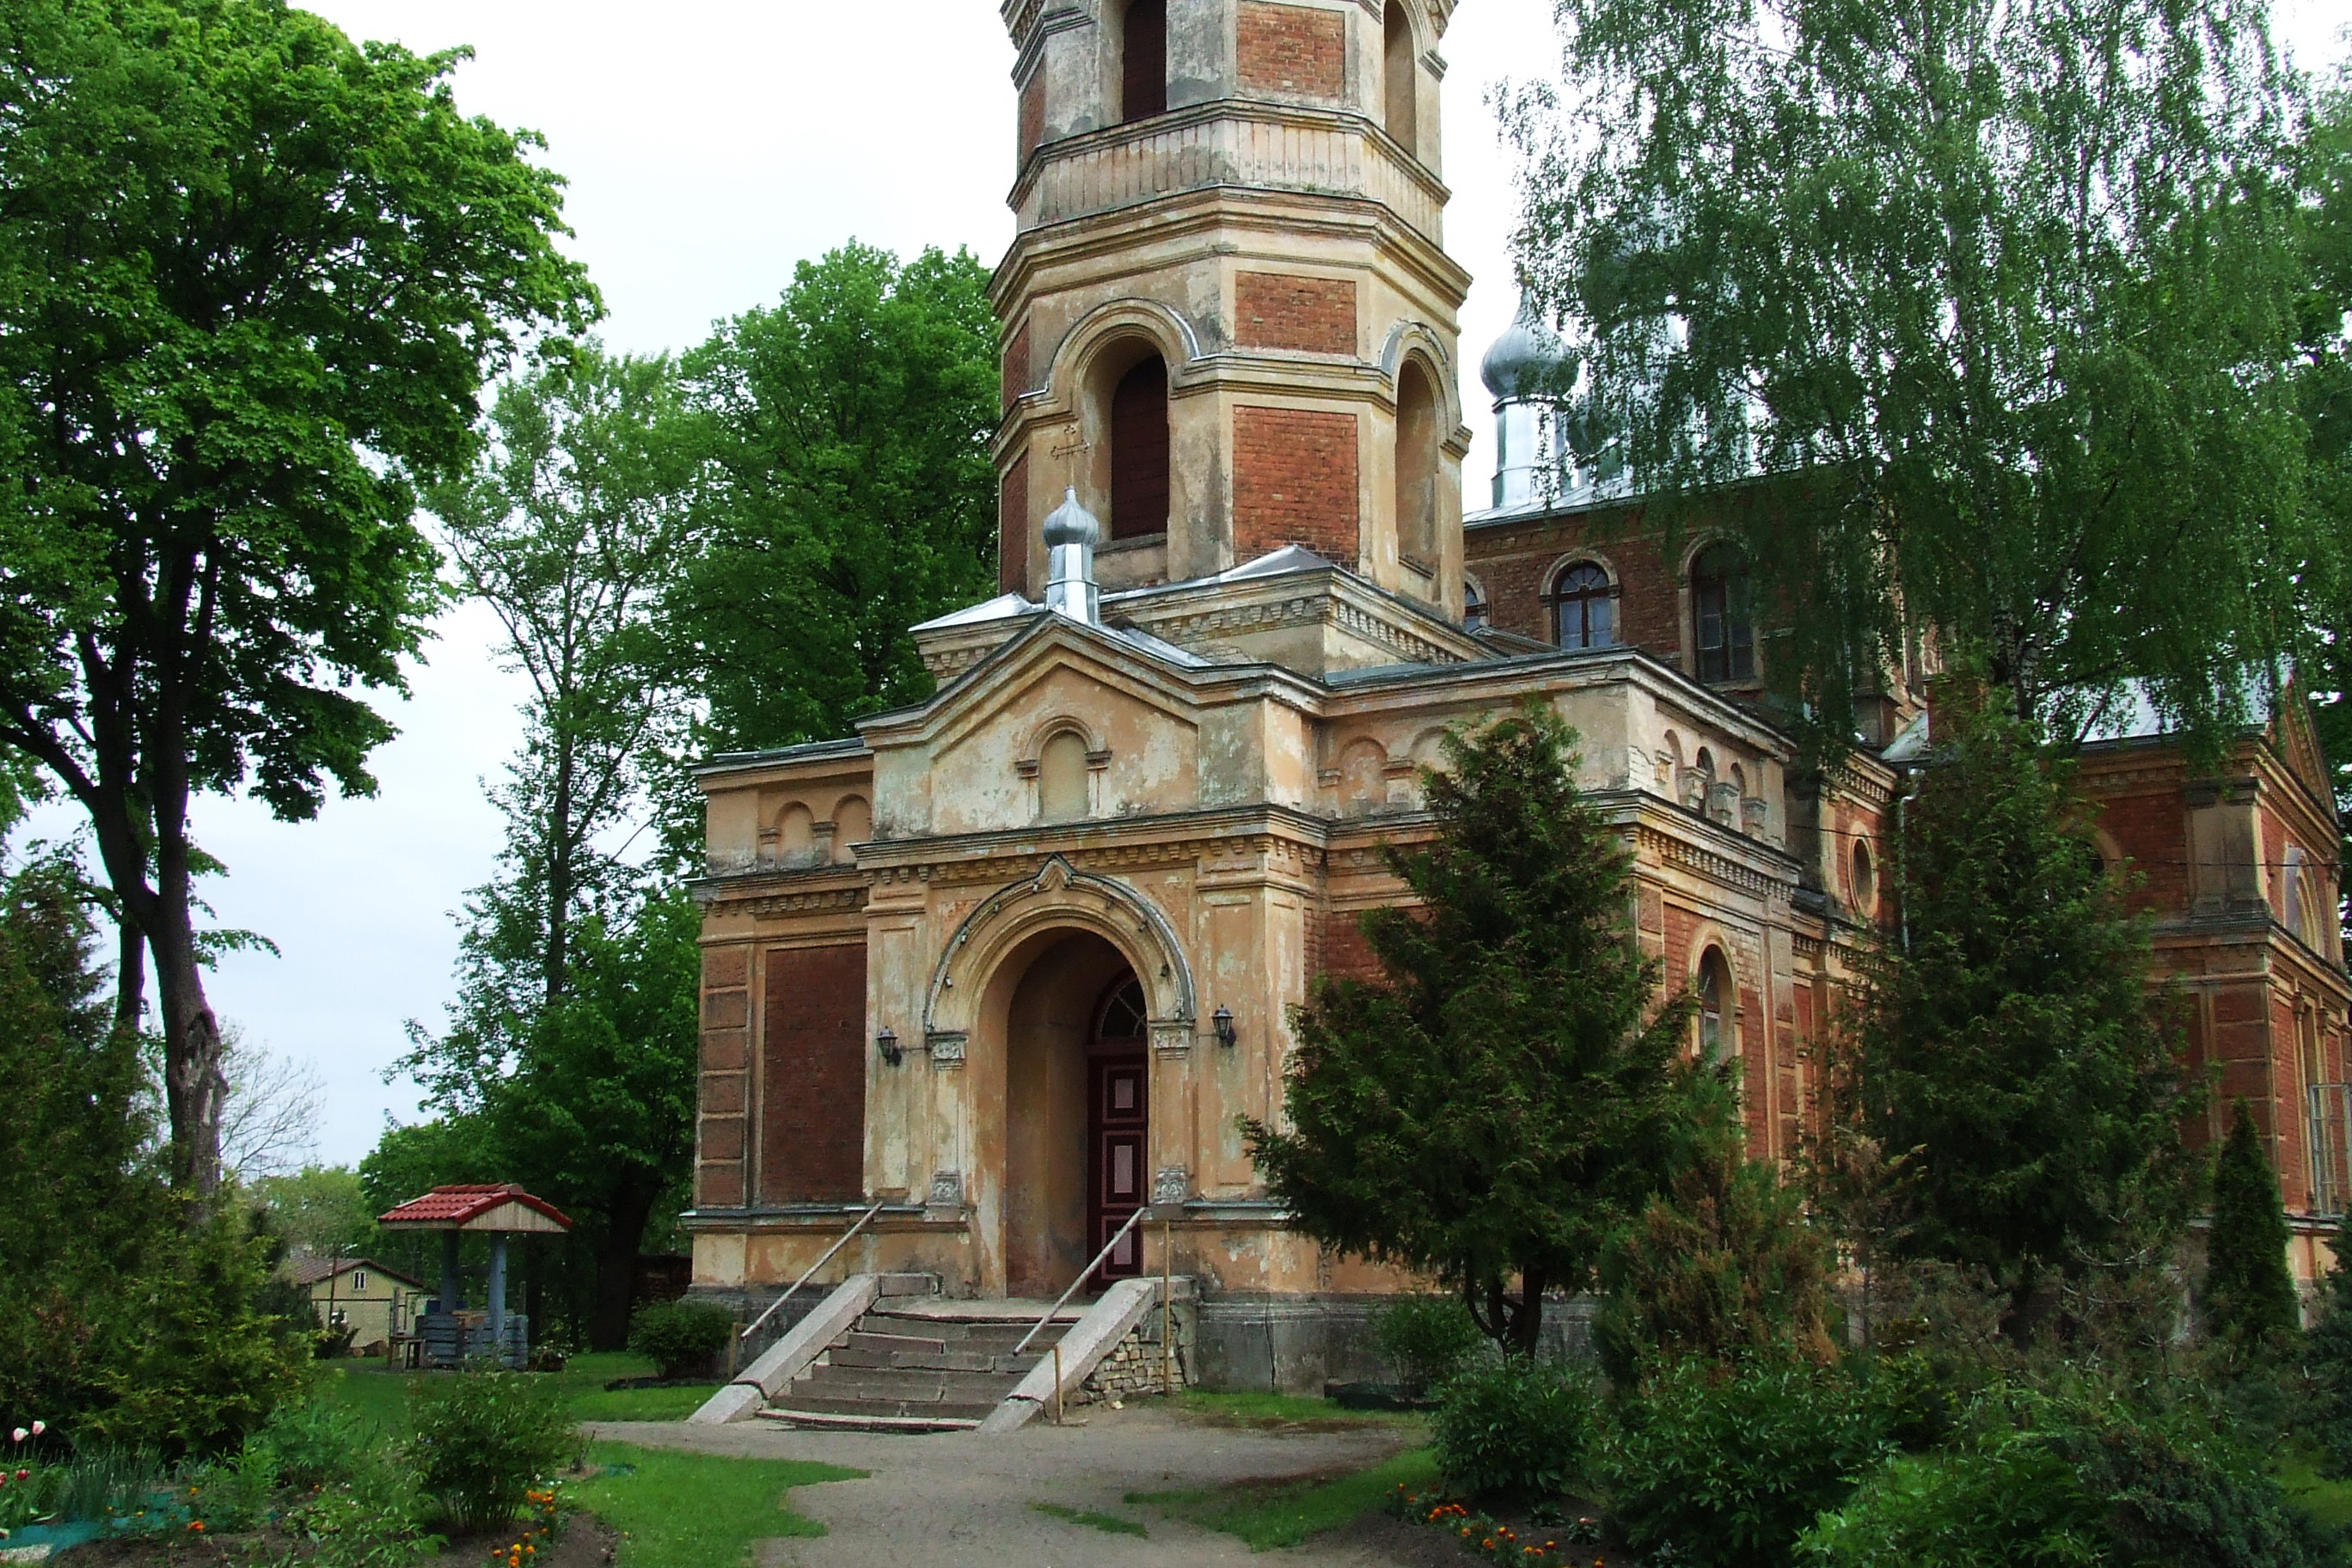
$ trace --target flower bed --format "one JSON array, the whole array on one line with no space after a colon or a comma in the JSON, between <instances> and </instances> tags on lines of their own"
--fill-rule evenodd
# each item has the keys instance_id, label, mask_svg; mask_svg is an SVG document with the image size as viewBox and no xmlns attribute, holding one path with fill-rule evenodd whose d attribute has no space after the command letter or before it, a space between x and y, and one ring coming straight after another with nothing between
<instances>
[{"instance_id":1,"label":"flower bed","mask_svg":"<svg viewBox=\"0 0 2352 1568\"><path fill-rule=\"evenodd\" d=\"M1609 1568L1611 1554L1603 1544L1599 1519L1590 1515L1567 1515L1555 1520L1532 1515L1517 1525L1473 1509L1440 1492L1414 1492L1400 1485L1389 1497L1390 1510L1407 1522L1450 1533L1471 1556L1525 1568Z\"/></svg>"}]
</instances>

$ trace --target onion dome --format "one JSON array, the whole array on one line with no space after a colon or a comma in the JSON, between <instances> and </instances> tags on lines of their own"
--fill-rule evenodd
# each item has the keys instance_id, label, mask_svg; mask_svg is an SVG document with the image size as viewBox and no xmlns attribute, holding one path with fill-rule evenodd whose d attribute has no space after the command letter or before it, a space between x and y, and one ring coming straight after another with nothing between
<instances>
[{"instance_id":1,"label":"onion dome","mask_svg":"<svg viewBox=\"0 0 2352 1568\"><path fill-rule=\"evenodd\" d=\"M1043 524L1043 542L1049 551L1058 546L1074 545L1096 546L1102 537L1102 524L1076 498L1074 486L1066 489L1065 502L1047 516Z\"/></svg>"},{"instance_id":2,"label":"onion dome","mask_svg":"<svg viewBox=\"0 0 2352 1568\"><path fill-rule=\"evenodd\" d=\"M1572 361L1572 352L1549 326L1531 297L1523 290L1519 310L1512 325L1492 344L1481 364L1481 379L1497 401L1509 401L1520 395L1523 388L1531 393L1541 389L1549 373L1555 374Z\"/></svg>"}]
</instances>

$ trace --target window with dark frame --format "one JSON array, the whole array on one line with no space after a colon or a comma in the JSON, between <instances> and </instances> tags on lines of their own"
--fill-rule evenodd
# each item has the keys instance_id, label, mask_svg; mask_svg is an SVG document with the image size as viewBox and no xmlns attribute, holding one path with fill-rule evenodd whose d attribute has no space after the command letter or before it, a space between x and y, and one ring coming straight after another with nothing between
<instances>
[{"instance_id":1,"label":"window with dark frame","mask_svg":"<svg viewBox=\"0 0 2352 1568\"><path fill-rule=\"evenodd\" d=\"M1554 641L1563 648L1580 649L1612 647L1616 643L1615 589L1605 572L1596 563L1585 562L1569 564L1554 579L1551 595Z\"/></svg>"},{"instance_id":2,"label":"window with dark frame","mask_svg":"<svg viewBox=\"0 0 2352 1568\"><path fill-rule=\"evenodd\" d=\"M1719 544L1708 547L1695 560L1692 570L1692 600L1699 678L1709 684L1746 681L1754 678L1753 633L1749 619L1748 574L1745 561L1733 546Z\"/></svg>"},{"instance_id":3,"label":"window with dark frame","mask_svg":"<svg viewBox=\"0 0 2352 1568\"><path fill-rule=\"evenodd\" d=\"M1167 376L1163 362L1154 353L1144 358L1126 373L1114 389L1110 414L1111 463L1109 536L1116 541L1165 533L1170 515L1171 480Z\"/></svg>"}]
</instances>

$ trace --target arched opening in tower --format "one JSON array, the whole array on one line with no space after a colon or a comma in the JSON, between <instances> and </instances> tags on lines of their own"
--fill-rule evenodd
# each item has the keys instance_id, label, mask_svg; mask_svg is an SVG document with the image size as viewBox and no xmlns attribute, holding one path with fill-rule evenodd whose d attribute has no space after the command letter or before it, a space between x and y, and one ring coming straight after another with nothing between
<instances>
[{"instance_id":1,"label":"arched opening in tower","mask_svg":"<svg viewBox=\"0 0 2352 1568\"><path fill-rule=\"evenodd\" d=\"M1417 156L1417 73L1411 22L1402 0L1388 0L1384 9L1385 126L1391 136Z\"/></svg>"},{"instance_id":2,"label":"arched opening in tower","mask_svg":"<svg viewBox=\"0 0 2352 1568\"><path fill-rule=\"evenodd\" d=\"M1400 374L1398 395L1395 508L1399 555L1433 573L1437 557L1436 526L1438 449L1436 394L1432 380L1419 360L1407 360Z\"/></svg>"},{"instance_id":3,"label":"arched opening in tower","mask_svg":"<svg viewBox=\"0 0 2352 1568\"><path fill-rule=\"evenodd\" d=\"M1169 524L1171 470L1167 374L1164 363L1156 353L1144 356L1123 374L1113 391L1110 423L1111 460L1109 535L1117 541L1165 533Z\"/></svg>"},{"instance_id":4,"label":"arched opening in tower","mask_svg":"<svg viewBox=\"0 0 2352 1568\"><path fill-rule=\"evenodd\" d=\"M1165 111L1167 105L1167 35L1165 0L1132 0L1125 10L1121 33L1121 122L1131 121Z\"/></svg>"}]
</instances>

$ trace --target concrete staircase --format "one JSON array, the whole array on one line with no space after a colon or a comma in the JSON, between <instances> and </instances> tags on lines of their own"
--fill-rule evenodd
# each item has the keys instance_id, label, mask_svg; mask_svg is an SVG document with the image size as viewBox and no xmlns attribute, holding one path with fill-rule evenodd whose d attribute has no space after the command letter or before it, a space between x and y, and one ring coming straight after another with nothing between
<instances>
[{"instance_id":1,"label":"concrete staircase","mask_svg":"<svg viewBox=\"0 0 2352 1568\"><path fill-rule=\"evenodd\" d=\"M1052 1348L1088 1310L1080 1303L1063 1308L1017 1357L1013 1351L1050 1304L1017 1300L970 1301L909 1295L880 1296L757 1413L761 1417L798 1427L911 1432L974 1429L1019 1389L1033 1370L1051 1359Z\"/></svg>"}]
</instances>

